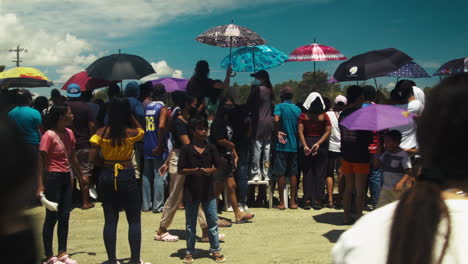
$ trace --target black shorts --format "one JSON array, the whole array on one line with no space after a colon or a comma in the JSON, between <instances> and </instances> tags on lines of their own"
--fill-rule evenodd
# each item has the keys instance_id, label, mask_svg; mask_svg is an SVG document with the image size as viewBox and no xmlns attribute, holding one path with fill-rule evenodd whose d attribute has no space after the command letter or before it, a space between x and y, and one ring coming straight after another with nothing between
<instances>
[{"instance_id":1,"label":"black shorts","mask_svg":"<svg viewBox=\"0 0 468 264\"><path fill-rule=\"evenodd\" d=\"M276 156L274 160L273 169L272 173L275 178L281 176L291 177L292 176L298 176L298 156L297 152L289 152L277 151Z\"/></svg>"},{"instance_id":2,"label":"black shorts","mask_svg":"<svg viewBox=\"0 0 468 264\"><path fill-rule=\"evenodd\" d=\"M220 157L219 165L215 173L214 174L214 178L215 182L220 183L225 182L226 178L233 177L234 177L233 170L234 172L234 167L232 163L233 162L229 160L224 157Z\"/></svg>"}]
</instances>

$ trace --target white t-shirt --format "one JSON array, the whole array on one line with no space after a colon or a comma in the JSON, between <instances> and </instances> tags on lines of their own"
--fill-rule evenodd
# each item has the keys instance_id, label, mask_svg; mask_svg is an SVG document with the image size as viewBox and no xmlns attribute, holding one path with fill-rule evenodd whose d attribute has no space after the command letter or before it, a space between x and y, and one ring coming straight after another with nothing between
<instances>
[{"instance_id":1,"label":"white t-shirt","mask_svg":"<svg viewBox=\"0 0 468 264\"><path fill-rule=\"evenodd\" d=\"M340 152L341 146L341 138L339 124L338 120L339 116L340 113L338 113L333 111L329 111L325 114L327 114L330 120L331 124L331 134L329 140L329 151L336 152Z\"/></svg>"},{"instance_id":2,"label":"white t-shirt","mask_svg":"<svg viewBox=\"0 0 468 264\"><path fill-rule=\"evenodd\" d=\"M400 147L404 149L408 149L417 148L416 131L417 129L416 124L413 119L409 124L402 126L391 128L401 132L402 136ZM422 112L423 107L422 103L418 100L414 100L409 103L402 105L394 105L400 108L406 110L412 114L418 115Z\"/></svg>"},{"instance_id":3,"label":"white t-shirt","mask_svg":"<svg viewBox=\"0 0 468 264\"><path fill-rule=\"evenodd\" d=\"M332 250L332 254L335 264L360 263L366 263L385 264L387 260L390 234L394 211L399 202L395 202L373 211L364 216L350 229L341 235L338 241ZM448 207L451 221L451 231L448 250L444 256L442 263L447 264L462 263L466 263L468 258L468 252L465 247L468 243L468 204L468 200L446 200L445 202ZM440 255L444 240L446 222L442 222L435 239L436 243L434 249L434 258L437 259ZM408 233L409 236L414 234Z\"/></svg>"}]
</instances>

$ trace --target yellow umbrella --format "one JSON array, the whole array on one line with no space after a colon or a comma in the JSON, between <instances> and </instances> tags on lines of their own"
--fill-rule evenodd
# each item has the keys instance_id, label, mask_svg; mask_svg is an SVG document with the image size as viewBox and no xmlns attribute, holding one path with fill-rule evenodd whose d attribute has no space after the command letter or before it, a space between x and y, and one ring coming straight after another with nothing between
<instances>
[{"instance_id":1,"label":"yellow umbrella","mask_svg":"<svg viewBox=\"0 0 468 264\"><path fill-rule=\"evenodd\" d=\"M0 88L19 87L26 87L30 88L35 87L49 87L53 85L53 82L43 73L39 70L35 68L29 67L16 67L0 73Z\"/></svg>"}]
</instances>

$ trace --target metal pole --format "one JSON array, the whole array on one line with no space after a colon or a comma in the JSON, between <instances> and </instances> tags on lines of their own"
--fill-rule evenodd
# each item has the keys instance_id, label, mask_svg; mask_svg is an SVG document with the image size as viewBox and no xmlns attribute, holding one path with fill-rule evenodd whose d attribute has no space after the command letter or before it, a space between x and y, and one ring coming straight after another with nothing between
<instances>
[{"instance_id":1,"label":"metal pole","mask_svg":"<svg viewBox=\"0 0 468 264\"><path fill-rule=\"evenodd\" d=\"M375 88L376 90L377 88L377 82L375 77L374 76Z\"/></svg>"},{"instance_id":2,"label":"metal pole","mask_svg":"<svg viewBox=\"0 0 468 264\"><path fill-rule=\"evenodd\" d=\"M254 72L256 72L255 57L254 52L254 48L252 48L252 54L253 66Z\"/></svg>"},{"instance_id":3,"label":"metal pole","mask_svg":"<svg viewBox=\"0 0 468 264\"><path fill-rule=\"evenodd\" d=\"M230 56L229 64L231 67L232 63L232 36L230 36L230 46L229 44L230 48L230 52L229 56Z\"/></svg>"},{"instance_id":4,"label":"metal pole","mask_svg":"<svg viewBox=\"0 0 468 264\"><path fill-rule=\"evenodd\" d=\"M123 80L121 80L121 92L123 95ZM119 55L121 55L121 49L117 50L119 51Z\"/></svg>"}]
</instances>

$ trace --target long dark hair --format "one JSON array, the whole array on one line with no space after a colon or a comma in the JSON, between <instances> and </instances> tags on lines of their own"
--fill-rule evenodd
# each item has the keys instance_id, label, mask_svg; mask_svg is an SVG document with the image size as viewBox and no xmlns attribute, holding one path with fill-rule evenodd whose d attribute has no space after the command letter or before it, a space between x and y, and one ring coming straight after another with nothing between
<instances>
[{"instance_id":1,"label":"long dark hair","mask_svg":"<svg viewBox=\"0 0 468 264\"><path fill-rule=\"evenodd\" d=\"M233 104L234 106L234 99L232 97L228 96L224 96L220 98L220 100L218 110L216 114L217 116L221 117L225 114L224 105L226 102L231 101Z\"/></svg>"},{"instance_id":2,"label":"long dark hair","mask_svg":"<svg viewBox=\"0 0 468 264\"><path fill-rule=\"evenodd\" d=\"M45 118L44 122L44 126L45 130L50 130L56 128L58 122L61 117L65 116L68 111L68 107L69 108L67 104L55 104L57 105L53 105L46 115Z\"/></svg>"},{"instance_id":3,"label":"long dark hair","mask_svg":"<svg viewBox=\"0 0 468 264\"><path fill-rule=\"evenodd\" d=\"M209 74L209 66L208 62L204 60L199 60L196 65L195 70L193 77L194 79L203 80L207 79Z\"/></svg>"},{"instance_id":4,"label":"long dark hair","mask_svg":"<svg viewBox=\"0 0 468 264\"><path fill-rule=\"evenodd\" d=\"M448 209L441 196L442 190L447 187L446 182L451 181L467 181L466 166L468 159L466 152L468 142L459 139L464 138L466 133L464 128L468 120L468 113L465 109L465 101L468 96L468 72L448 77L436 86L428 97L426 106L418 122L417 138L420 146L420 151L423 158L423 171L415 185L403 195L396 209L391 230L390 241L387 264L398 263L408 264L425 263L441 263L449 245L449 239L451 231L450 219ZM447 222L445 237L440 255L434 253L434 246L440 223L445 218ZM450 148L453 144L457 144L457 148Z\"/></svg>"},{"instance_id":5,"label":"long dark hair","mask_svg":"<svg viewBox=\"0 0 468 264\"><path fill-rule=\"evenodd\" d=\"M115 97L111 100L109 106L109 127L110 129L109 134L109 138L111 141L113 146L121 146L126 138L126 129L130 127L131 119L131 111L129 102L127 98Z\"/></svg>"}]
</instances>

